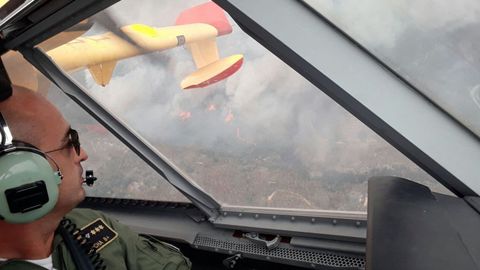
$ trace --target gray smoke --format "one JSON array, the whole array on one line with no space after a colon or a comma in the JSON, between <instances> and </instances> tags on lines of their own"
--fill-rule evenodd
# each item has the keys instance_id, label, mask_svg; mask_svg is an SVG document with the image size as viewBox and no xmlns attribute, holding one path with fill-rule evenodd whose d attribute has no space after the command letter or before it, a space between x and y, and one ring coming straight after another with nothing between
<instances>
[{"instance_id":1,"label":"gray smoke","mask_svg":"<svg viewBox=\"0 0 480 270\"><path fill-rule=\"evenodd\" d=\"M369 46L376 47L386 47L391 48L396 46L398 39L410 29L415 28L431 34L435 31L439 31L446 32L469 24L478 22L480 11L480 3L475 0L466 0L456 1L455 3L432 0L420 1L410 0L394 1L372 0L363 1L349 0L342 1L334 0L319 1L313 0L306 1L317 9L325 16L334 22L344 30L349 33L353 33L354 37L361 42L366 42Z\"/></svg>"},{"instance_id":2,"label":"gray smoke","mask_svg":"<svg viewBox=\"0 0 480 270\"><path fill-rule=\"evenodd\" d=\"M370 0L366 1L357 1L353 0L339 1L334 0L324 1L310 0L309 3L316 8L325 16L408 80L436 103L445 109L473 131L480 135L480 110L475 101L469 93L480 83L480 35L477 29L480 27L480 2L475 0L463 0L454 2L445 2L432 0L422 1L409 0L395 1Z\"/></svg>"}]
</instances>

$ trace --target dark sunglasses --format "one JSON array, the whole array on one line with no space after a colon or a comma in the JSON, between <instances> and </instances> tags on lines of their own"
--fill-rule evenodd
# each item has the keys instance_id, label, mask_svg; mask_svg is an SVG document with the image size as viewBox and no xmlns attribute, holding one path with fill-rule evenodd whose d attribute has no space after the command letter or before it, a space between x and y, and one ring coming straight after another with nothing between
<instances>
[{"instance_id":1,"label":"dark sunglasses","mask_svg":"<svg viewBox=\"0 0 480 270\"><path fill-rule=\"evenodd\" d=\"M68 131L68 140L67 144L57 149L43 152L45 153L49 153L57 151L70 147L74 147L75 151L78 156L80 155L80 143L78 133L77 131L71 128Z\"/></svg>"}]
</instances>

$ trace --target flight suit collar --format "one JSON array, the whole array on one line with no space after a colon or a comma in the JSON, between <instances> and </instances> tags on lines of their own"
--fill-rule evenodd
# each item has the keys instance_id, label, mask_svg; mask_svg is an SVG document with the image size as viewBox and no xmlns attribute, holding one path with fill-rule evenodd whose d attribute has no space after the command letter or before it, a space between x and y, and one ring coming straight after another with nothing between
<instances>
[{"instance_id":1,"label":"flight suit collar","mask_svg":"<svg viewBox=\"0 0 480 270\"><path fill-rule=\"evenodd\" d=\"M45 268L36 264L22 260L21 260L11 259L13 260L8 260L0 263L0 269L3 270L45 270Z\"/></svg>"}]
</instances>

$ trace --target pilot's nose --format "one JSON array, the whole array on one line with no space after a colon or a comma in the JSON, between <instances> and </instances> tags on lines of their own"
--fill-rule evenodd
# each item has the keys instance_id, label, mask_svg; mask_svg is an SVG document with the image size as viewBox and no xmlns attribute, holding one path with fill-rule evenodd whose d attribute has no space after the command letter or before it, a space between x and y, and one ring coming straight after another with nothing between
<instances>
[{"instance_id":1,"label":"pilot's nose","mask_svg":"<svg viewBox=\"0 0 480 270\"><path fill-rule=\"evenodd\" d=\"M79 158L80 156L80 162L86 161L88 159L88 155L84 148L82 147L80 147L80 153Z\"/></svg>"}]
</instances>

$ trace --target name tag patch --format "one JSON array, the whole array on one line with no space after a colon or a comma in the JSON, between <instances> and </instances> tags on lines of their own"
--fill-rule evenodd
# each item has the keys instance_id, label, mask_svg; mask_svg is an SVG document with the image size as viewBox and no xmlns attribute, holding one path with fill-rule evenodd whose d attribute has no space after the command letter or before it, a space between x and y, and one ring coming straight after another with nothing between
<instances>
[{"instance_id":1,"label":"name tag patch","mask_svg":"<svg viewBox=\"0 0 480 270\"><path fill-rule=\"evenodd\" d=\"M86 240L85 246L89 249L89 253L98 252L118 237L118 233L111 229L100 217L89 224L80 229L79 234L80 237Z\"/></svg>"}]
</instances>

